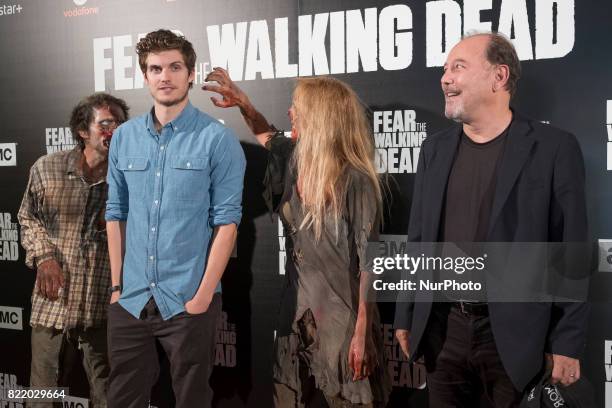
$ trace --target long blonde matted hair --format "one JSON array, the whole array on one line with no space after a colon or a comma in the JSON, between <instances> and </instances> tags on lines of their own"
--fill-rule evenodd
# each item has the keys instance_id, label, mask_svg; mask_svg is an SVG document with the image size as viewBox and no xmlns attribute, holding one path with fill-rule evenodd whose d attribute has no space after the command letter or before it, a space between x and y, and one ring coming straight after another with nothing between
<instances>
[{"instance_id":1,"label":"long blonde matted hair","mask_svg":"<svg viewBox=\"0 0 612 408\"><path fill-rule=\"evenodd\" d=\"M348 186L347 169L353 168L367 176L375 192L379 215L382 205L382 196L379 178L374 166L374 147L370 124L366 114L365 107L355 92L345 83L331 77L299 78L293 96L293 103L298 139L293 156L293 163L298 175L298 186L301 196L305 215L300 228L312 228L316 239L320 238L325 218L331 217L337 226L343 212L343 206Z\"/></svg>"}]
</instances>

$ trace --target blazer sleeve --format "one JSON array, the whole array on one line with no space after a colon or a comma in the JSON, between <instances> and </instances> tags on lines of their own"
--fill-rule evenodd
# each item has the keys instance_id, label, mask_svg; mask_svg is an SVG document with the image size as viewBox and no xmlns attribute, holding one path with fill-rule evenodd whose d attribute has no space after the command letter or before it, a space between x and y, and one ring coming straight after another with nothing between
<instances>
[{"instance_id":1,"label":"blazer sleeve","mask_svg":"<svg viewBox=\"0 0 612 408\"><path fill-rule=\"evenodd\" d=\"M585 186L585 172L583 158L580 147L575 137L570 134L564 134L558 149L554 164L553 185L553 208L558 214L558 228L561 232L565 250L565 257L575 259L565 259L565 277L572 279L572 284L581 287L574 289L574 293L584 292L584 298L571 301L553 301L552 312L547 341L547 352L574 358L579 358L585 346L589 306L586 302L579 300L585 300L588 292L589 277L588 244L589 238ZM582 261L576 262L575 248L585 247L584 256L578 256Z\"/></svg>"},{"instance_id":2,"label":"blazer sleeve","mask_svg":"<svg viewBox=\"0 0 612 408\"><path fill-rule=\"evenodd\" d=\"M412 200L407 238L407 242L421 242L422 238L422 218L423 180L425 176L426 167L426 149L429 144L426 140L423 144L419 157L412 196ZM396 303L394 325L394 329L401 329L410 330L412 324L414 305L414 293L409 291L400 291ZM408 278L404 275L403 280Z\"/></svg>"}]
</instances>

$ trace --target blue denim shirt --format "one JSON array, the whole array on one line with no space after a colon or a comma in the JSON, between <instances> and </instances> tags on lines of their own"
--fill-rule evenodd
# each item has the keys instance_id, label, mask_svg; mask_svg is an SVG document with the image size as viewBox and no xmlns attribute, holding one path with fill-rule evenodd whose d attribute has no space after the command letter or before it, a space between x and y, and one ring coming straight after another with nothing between
<instances>
[{"instance_id":1,"label":"blue denim shirt","mask_svg":"<svg viewBox=\"0 0 612 408\"><path fill-rule=\"evenodd\" d=\"M184 304L194 296L203 278L213 226L240 223L245 157L238 140L232 132L214 119L188 104L177 118L164 126L159 133L156 131L152 112L128 121L117 129L112 138L109 155L108 182L109 190L105 217L107 221L127 221L120 304L137 318L152 295L163 318L167 319L184 311Z\"/></svg>"}]
</instances>

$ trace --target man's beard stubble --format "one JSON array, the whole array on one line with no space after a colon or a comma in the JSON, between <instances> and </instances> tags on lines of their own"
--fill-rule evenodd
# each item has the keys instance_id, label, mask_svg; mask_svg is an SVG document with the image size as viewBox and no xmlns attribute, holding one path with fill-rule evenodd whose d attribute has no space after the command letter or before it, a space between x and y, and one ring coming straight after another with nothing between
<instances>
[{"instance_id":1,"label":"man's beard stubble","mask_svg":"<svg viewBox=\"0 0 612 408\"><path fill-rule=\"evenodd\" d=\"M458 123L463 123L464 121L464 117L463 106L461 105L455 105L453 109L449 111L445 106L445 116L446 118Z\"/></svg>"},{"instance_id":2,"label":"man's beard stubble","mask_svg":"<svg viewBox=\"0 0 612 408\"><path fill-rule=\"evenodd\" d=\"M171 100L163 101L155 98L156 102L166 107L171 107L177 105L181 103L187 98L189 90L189 87L182 96L178 98Z\"/></svg>"}]
</instances>

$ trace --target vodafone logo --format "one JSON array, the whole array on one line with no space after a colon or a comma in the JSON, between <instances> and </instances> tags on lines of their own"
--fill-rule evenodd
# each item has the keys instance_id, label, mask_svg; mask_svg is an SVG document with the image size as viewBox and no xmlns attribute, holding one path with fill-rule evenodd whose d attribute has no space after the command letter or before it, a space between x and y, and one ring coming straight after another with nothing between
<instances>
[{"instance_id":1,"label":"vodafone logo","mask_svg":"<svg viewBox=\"0 0 612 408\"><path fill-rule=\"evenodd\" d=\"M73 4L77 6L63 11L64 17L69 18L82 17L84 16L95 15L99 13L99 7L83 7L87 2L89 0L73 0Z\"/></svg>"}]
</instances>

